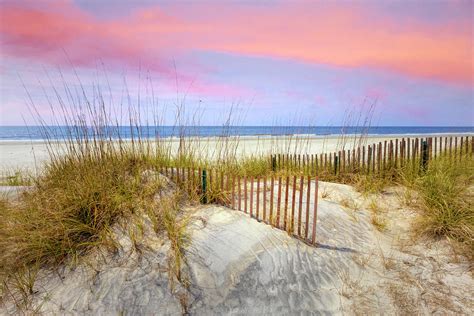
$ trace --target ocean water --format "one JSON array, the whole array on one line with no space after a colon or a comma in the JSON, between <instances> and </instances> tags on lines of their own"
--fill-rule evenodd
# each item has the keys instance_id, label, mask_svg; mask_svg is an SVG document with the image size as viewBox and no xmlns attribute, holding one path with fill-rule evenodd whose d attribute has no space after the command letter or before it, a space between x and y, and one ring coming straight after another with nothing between
<instances>
[{"instance_id":1,"label":"ocean water","mask_svg":"<svg viewBox=\"0 0 474 316\"><path fill-rule=\"evenodd\" d=\"M144 138L169 137L176 137L180 135L204 137L215 136L226 136L230 135L237 136L270 136L293 135L311 135L318 136L346 134L357 134L363 132L363 128L359 127L323 126L234 126L230 127L214 126L189 126L182 128L178 128L170 126L142 126L138 128L131 129L125 125L119 127L109 128L102 131L116 138L120 137L125 139L129 139L138 135ZM391 126L374 126L367 129L368 134L377 135L385 134L390 135L419 134L419 135L428 134L465 133L474 133L474 126L457 127L413 126L405 126L401 127ZM36 126L0 126L0 141L17 140L40 140L44 139L44 128ZM58 140L66 138L71 131L70 128L56 126L52 127L48 127L48 134L50 138ZM91 128L88 132L90 134L93 132Z\"/></svg>"}]
</instances>

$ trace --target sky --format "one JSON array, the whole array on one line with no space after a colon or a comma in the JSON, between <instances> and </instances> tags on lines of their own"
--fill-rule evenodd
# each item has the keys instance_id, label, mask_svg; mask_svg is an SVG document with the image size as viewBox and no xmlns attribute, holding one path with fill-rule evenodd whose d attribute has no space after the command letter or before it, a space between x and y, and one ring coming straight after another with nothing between
<instances>
[{"instance_id":1,"label":"sky","mask_svg":"<svg viewBox=\"0 0 474 316\"><path fill-rule=\"evenodd\" d=\"M0 83L1 125L15 125L32 124L31 102L47 123L51 121L58 108L57 93L68 107L78 106L81 102L82 89L92 99L100 93L105 101L114 108L114 115L123 120L122 107L139 105L144 117L162 116L165 124L172 124L174 109L182 103L189 118L197 113L201 126L222 124L231 108L236 111L239 125L297 124L302 125L339 125L350 111L362 111L372 104L376 104L375 125L408 126L474 126L473 31L473 1L430 0L390 1L361 0L311 1L189 0L185 1L65 0L0 0Z\"/></svg>"}]
</instances>

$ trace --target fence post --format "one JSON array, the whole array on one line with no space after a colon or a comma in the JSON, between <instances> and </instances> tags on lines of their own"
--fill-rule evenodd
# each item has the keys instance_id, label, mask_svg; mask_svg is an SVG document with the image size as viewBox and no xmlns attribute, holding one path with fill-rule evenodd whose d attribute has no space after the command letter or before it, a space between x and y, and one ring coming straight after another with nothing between
<instances>
[{"instance_id":1,"label":"fence post","mask_svg":"<svg viewBox=\"0 0 474 316\"><path fill-rule=\"evenodd\" d=\"M338 157L335 153L334 158L334 175L337 175L338 165Z\"/></svg>"},{"instance_id":2,"label":"fence post","mask_svg":"<svg viewBox=\"0 0 474 316\"><path fill-rule=\"evenodd\" d=\"M421 163L422 171L426 170L427 162L428 164L429 155L428 146L428 142L427 140L423 140L422 143L422 152Z\"/></svg>"},{"instance_id":3,"label":"fence post","mask_svg":"<svg viewBox=\"0 0 474 316\"><path fill-rule=\"evenodd\" d=\"M207 172L204 168L204 170L202 170L202 202L203 204L207 204Z\"/></svg>"},{"instance_id":4,"label":"fence post","mask_svg":"<svg viewBox=\"0 0 474 316\"><path fill-rule=\"evenodd\" d=\"M275 172L276 172L276 156L272 156L272 171Z\"/></svg>"}]
</instances>

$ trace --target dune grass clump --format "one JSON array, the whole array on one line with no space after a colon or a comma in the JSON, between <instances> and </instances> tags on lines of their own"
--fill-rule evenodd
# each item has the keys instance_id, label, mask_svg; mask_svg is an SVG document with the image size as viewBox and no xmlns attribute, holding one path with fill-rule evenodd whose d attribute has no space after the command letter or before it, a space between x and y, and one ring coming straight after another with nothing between
<instances>
[{"instance_id":1,"label":"dune grass clump","mask_svg":"<svg viewBox=\"0 0 474 316\"><path fill-rule=\"evenodd\" d=\"M467 246L471 257L474 253L474 160L470 154L462 157L461 162L455 161L451 158L447 157L441 157L430 161L426 171L420 171L415 176L411 170L402 174L406 185L417 193L417 198L414 203L421 211L420 215L415 225L416 230L420 233L437 237L444 236L457 241Z\"/></svg>"},{"instance_id":2,"label":"dune grass clump","mask_svg":"<svg viewBox=\"0 0 474 316\"><path fill-rule=\"evenodd\" d=\"M81 152L85 155L68 155L51 161L45 168L41 176L34 180L34 188L25 192L15 201L8 203L4 201L1 205L0 220L0 271L8 275L13 275L19 267L61 263L68 258L74 258L99 244L113 246L110 232L111 226L119 220L139 210L151 206L150 202L160 183L143 183L141 173L145 167L145 162L135 155L105 150L101 155L95 155L90 152Z\"/></svg>"}]
</instances>

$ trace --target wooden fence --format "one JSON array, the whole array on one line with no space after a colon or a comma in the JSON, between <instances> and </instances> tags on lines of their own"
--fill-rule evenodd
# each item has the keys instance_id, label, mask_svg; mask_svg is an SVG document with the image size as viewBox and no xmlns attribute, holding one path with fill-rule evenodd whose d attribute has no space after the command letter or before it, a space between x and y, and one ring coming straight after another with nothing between
<instances>
[{"instance_id":1,"label":"wooden fence","mask_svg":"<svg viewBox=\"0 0 474 316\"><path fill-rule=\"evenodd\" d=\"M335 152L316 154L277 154L271 155L270 163L274 171L281 170L299 170L311 175L348 173L352 172L381 174L393 169L409 165L415 165L419 164L425 166L429 160L443 156L454 162L458 162L468 155L474 155L474 136L466 136L454 137L450 137L406 138L386 140L386 141L358 147L351 150L339 150Z\"/></svg>"},{"instance_id":2,"label":"wooden fence","mask_svg":"<svg viewBox=\"0 0 474 316\"><path fill-rule=\"evenodd\" d=\"M242 211L255 219L287 232L291 235L313 245L316 243L317 206L318 202L318 179L310 176L291 176L277 178L273 175L266 177L244 177L225 174L216 170L207 170L187 168L162 167L159 171L171 179L190 194L199 198L202 203L213 203L223 205L232 209Z\"/></svg>"}]
</instances>

